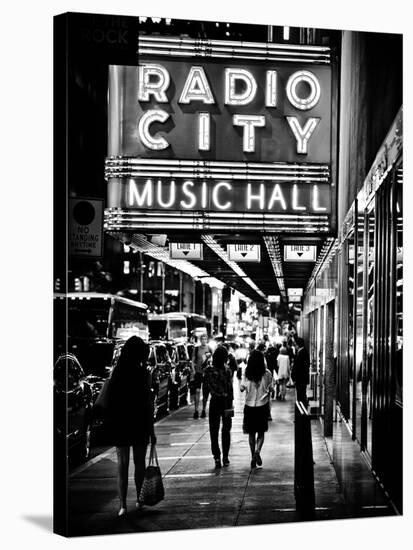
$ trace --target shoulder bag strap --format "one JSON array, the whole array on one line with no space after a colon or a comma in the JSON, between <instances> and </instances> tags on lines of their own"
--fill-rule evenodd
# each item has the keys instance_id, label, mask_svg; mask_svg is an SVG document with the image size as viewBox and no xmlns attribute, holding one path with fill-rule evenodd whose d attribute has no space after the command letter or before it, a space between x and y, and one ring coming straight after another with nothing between
<instances>
[{"instance_id":1,"label":"shoulder bag strap","mask_svg":"<svg viewBox=\"0 0 413 550\"><path fill-rule=\"evenodd\" d=\"M149 465L158 466L159 466L158 458L157 456L156 445L154 444L151 445L149 461Z\"/></svg>"}]
</instances>

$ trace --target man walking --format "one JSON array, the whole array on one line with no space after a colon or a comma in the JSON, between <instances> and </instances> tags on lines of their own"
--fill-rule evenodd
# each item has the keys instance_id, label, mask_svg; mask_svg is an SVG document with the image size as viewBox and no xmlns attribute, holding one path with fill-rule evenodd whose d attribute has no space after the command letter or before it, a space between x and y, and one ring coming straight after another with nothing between
<instances>
[{"instance_id":1,"label":"man walking","mask_svg":"<svg viewBox=\"0 0 413 550\"><path fill-rule=\"evenodd\" d=\"M298 337L296 340L298 348L293 365L291 377L296 386L296 391L297 401L301 401L306 408L308 406L308 402L306 393L306 389L309 382L309 376L310 362L309 355L304 345L304 340Z\"/></svg>"},{"instance_id":2,"label":"man walking","mask_svg":"<svg viewBox=\"0 0 413 550\"><path fill-rule=\"evenodd\" d=\"M200 344L194 347L192 358L192 375L195 391L194 403L195 403L194 419L198 419L199 417L198 409L199 405L201 389L202 387L203 398L201 418L205 418L206 414L205 410L209 394L207 383L204 376L204 371L207 366L207 363L211 356L211 350L208 345L207 340L207 334L202 334L200 338Z\"/></svg>"}]
</instances>

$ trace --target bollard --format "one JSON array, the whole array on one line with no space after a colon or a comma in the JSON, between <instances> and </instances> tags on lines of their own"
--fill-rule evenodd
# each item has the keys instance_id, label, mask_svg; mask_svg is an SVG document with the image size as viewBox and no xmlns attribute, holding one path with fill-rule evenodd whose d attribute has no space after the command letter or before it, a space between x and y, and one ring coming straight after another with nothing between
<instances>
[{"instance_id":1,"label":"bollard","mask_svg":"<svg viewBox=\"0 0 413 550\"><path fill-rule=\"evenodd\" d=\"M294 469L294 491L296 502L296 508L301 520L309 520L314 519L315 511L314 476L311 428L311 420L306 408L302 402L297 401L295 405L295 446Z\"/></svg>"}]
</instances>

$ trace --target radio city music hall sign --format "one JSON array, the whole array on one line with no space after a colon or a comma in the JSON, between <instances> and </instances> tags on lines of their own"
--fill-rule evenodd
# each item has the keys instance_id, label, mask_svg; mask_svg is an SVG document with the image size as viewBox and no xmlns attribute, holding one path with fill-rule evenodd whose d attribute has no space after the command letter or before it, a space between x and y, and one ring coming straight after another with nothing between
<instances>
[{"instance_id":1,"label":"radio city music hall sign","mask_svg":"<svg viewBox=\"0 0 413 550\"><path fill-rule=\"evenodd\" d=\"M109 66L109 138L106 174L109 184L108 207L122 209L185 210L327 214L331 212L330 168L331 152L331 67L320 65L302 66L290 63L241 63L237 60L228 62L197 58L195 63L166 57L142 61L136 66Z\"/></svg>"}]
</instances>

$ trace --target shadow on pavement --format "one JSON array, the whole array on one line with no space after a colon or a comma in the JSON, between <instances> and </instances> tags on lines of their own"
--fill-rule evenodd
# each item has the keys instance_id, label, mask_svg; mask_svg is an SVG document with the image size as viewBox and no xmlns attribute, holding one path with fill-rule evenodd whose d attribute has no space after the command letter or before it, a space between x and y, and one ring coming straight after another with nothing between
<instances>
[{"instance_id":1,"label":"shadow on pavement","mask_svg":"<svg viewBox=\"0 0 413 550\"><path fill-rule=\"evenodd\" d=\"M52 516L48 516L44 515L46 516L22 516L22 519L35 525L49 532L53 532L53 520Z\"/></svg>"}]
</instances>

